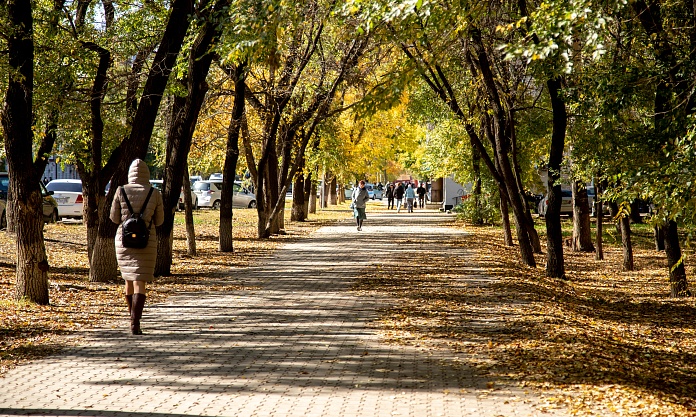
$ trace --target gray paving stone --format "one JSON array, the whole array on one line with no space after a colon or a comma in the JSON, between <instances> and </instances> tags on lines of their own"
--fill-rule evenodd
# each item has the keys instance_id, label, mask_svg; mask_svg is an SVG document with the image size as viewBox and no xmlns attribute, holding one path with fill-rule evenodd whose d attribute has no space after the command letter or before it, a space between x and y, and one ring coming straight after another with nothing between
<instances>
[{"instance_id":1,"label":"gray paving stone","mask_svg":"<svg viewBox=\"0 0 696 417\"><path fill-rule=\"evenodd\" d=\"M381 341L374 322L391 300L361 296L350 291L355 279L395 251L437 249L442 241L463 231L447 227L451 217L432 211L399 216L372 214L359 234L349 222L320 229L309 238L286 244L258 266L231 270L228 281L259 289L222 293L183 294L158 305L147 305L143 319L144 337L130 337L125 313L121 327L84 331L82 342L55 355L16 368L0 380L0 415L58 415L62 416L147 417L202 415L210 416L423 417L567 415L561 410L544 414L536 407L541 397L532 393L526 394L511 386L486 391L486 376L464 366L456 371L448 366L455 353L408 346L387 345ZM474 266L465 272L468 285L483 285L491 279ZM464 247L451 256L471 256ZM418 235L420 243L413 244L411 237ZM494 317L495 311L481 313Z\"/></svg>"}]
</instances>

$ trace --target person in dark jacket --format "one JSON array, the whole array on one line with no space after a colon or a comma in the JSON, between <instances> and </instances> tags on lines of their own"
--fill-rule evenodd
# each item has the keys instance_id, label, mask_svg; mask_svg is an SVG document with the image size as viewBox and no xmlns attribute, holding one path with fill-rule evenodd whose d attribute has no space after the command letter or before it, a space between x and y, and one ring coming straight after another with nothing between
<instances>
[{"instance_id":1,"label":"person in dark jacket","mask_svg":"<svg viewBox=\"0 0 696 417\"><path fill-rule=\"evenodd\" d=\"M418 187L416 191L418 198L418 204L421 208L425 208L425 196L427 192L427 190L424 182L421 182Z\"/></svg>"},{"instance_id":2,"label":"person in dark jacket","mask_svg":"<svg viewBox=\"0 0 696 417\"><path fill-rule=\"evenodd\" d=\"M132 162L128 174L128 183L122 187L133 210L143 214L143 218L147 224L151 226L148 242L146 248L128 248L123 246L121 226L117 230L115 243L117 262L122 276L125 281L125 296L131 317L131 332L135 335L141 335L140 321L146 298L146 283L154 281L154 271L157 254L157 246L156 227L161 225L164 220L163 200L160 192L154 189L149 199L146 198L151 188L149 169L144 161L137 159ZM110 214L111 221L119 225L128 219L131 215L126 202L119 191L114 196ZM146 199L147 206L143 207Z\"/></svg>"},{"instance_id":3,"label":"person in dark jacket","mask_svg":"<svg viewBox=\"0 0 696 417\"><path fill-rule=\"evenodd\" d=\"M399 213L401 208L405 191L405 189L402 183L399 183L394 192L395 200L396 198L396 203L397 213Z\"/></svg>"},{"instance_id":4,"label":"person in dark jacket","mask_svg":"<svg viewBox=\"0 0 696 417\"><path fill-rule=\"evenodd\" d=\"M352 205L353 209L358 231L361 231L363 222L366 218L366 214L365 210L367 201L370 199L369 194L366 188L366 184L364 180L359 181L359 187L354 189L352 195Z\"/></svg>"},{"instance_id":5,"label":"person in dark jacket","mask_svg":"<svg viewBox=\"0 0 696 417\"><path fill-rule=\"evenodd\" d=\"M388 206L388 209L394 209L394 193L395 195L394 185L390 182L387 187L386 194Z\"/></svg>"}]
</instances>

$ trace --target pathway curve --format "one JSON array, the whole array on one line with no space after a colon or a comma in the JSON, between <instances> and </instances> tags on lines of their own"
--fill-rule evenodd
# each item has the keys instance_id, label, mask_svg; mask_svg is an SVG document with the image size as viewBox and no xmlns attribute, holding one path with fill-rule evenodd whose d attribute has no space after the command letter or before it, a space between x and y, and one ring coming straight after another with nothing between
<instances>
[{"instance_id":1,"label":"pathway curve","mask_svg":"<svg viewBox=\"0 0 696 417\"><path fill-rule=\"evenodd\" d=\"M0 415L111 416L310 416L344 417L355 416L447 416L523 416L550 415L535 408L536 398L513 389L486 390L487 379L473 368L448 366L452 353L382 343L374 322L390 301L360 296L350 290L355 279L368 268L373 268L393 251L414 249L411 236L420 235L417 250L438 250L442 241L462 231L448 226L451 216L430 211L412 214L371 214L361 233L349 222L320 229L308 238L286 244L259 266L230 271L230 280L254 289L227 293L183 294L169 299L168 303L146 306L143 322L145 337L128 336L126 315L120 328L89 331L80 346L67 348L59 354L18 367L0 379ZM479 270L467 272L473 282L486 285ZM450 256L470 256L465 248Z\"/></svg>"}]
</instances>

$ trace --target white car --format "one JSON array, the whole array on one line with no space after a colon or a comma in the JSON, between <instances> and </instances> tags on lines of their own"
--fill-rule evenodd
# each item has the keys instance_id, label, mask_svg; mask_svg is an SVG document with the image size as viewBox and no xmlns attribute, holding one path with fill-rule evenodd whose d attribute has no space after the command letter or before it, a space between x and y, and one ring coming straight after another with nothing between
<instances>
[{"instance_id":1,"label":"white car","mask_svg":"<svg viewBox=\"0 0 696 417\"><path fill-rule=\"evenodd\" d=\"M204 181L197 181L193 186L193 190L197 197L199 207L209 207L215 209L220 209L221 200L222 182L218 181L202 180ZM235 181L233 187L233 208L252 208L256 207L256 202L255 195L242 187L240 182Z\"/></svg>"},{"instance_id":2,"label":"white car","mask_svg":"<svg viewBox=\"0 0 696 417\"><path fill-rule=\"evenodd\" d=\"M66 218L74 218L79 219L83 217L83 203L82 184L80 179L57 179L49 182L45 187L49 192L53 192L53 196L58 206L58 216L63 219Z\"/></svg>"}]
</instances>

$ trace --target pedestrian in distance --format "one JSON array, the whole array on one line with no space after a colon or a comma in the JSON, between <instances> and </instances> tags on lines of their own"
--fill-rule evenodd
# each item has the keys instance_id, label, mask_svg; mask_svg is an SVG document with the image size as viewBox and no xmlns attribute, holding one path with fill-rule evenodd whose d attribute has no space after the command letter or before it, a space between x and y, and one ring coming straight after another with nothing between
<instances>
[{"instance_id":1,"label":"pedestrian in distance","mask_svg":"<svg viewBox=\"0 0 696 417\"><path fill-rule=\"evenodd\" d=\"M409 184L407 190L406 188L405 195L407 208L409 213L413 213L413 207L416 194L414 189L413 188L412 184Z\"/></svg>"},{"instance_id":2,"label":"pedestrian in distance","mask_svg":"<svg viewBox=\"0 0 696 417\"><path fill-rule=\"evenodd\" d=\"M387 199L388 209L394 209L394 197L395 191L393 183L389 183L387 187L386 194L385 192Z\"/></svg>"},{"instance_id":3,"label":"pedestrian in distance","mask_svg":"<svg viewBox=\"0 0 696 417\"><path fill-rule=\"evenodd\" d=\"M402 183L399 183L394 192L394 194L396 202L397 213L399 213L400 212L403 201L404 193L405 193L405 189Z\"/></svg>"},{"instance_id":4,"label":"pedestrian in distance","mask_svg":"<svg viewBox=\"0 0 696 417\"><path fill-rule=\"evenodd\" d=\"M164 212L163 201L161 193L152 187L149 181L150 177L149 169L144 161L137 159L131 163L128 174L128 183L118 189L114 197L110 213L110 220L119 225L115 240L116 253L118 265L125 283L125 296L131 318L131 331L133 335L142 335L140 323L146 297L146 283L154 281L154 271L157 254L157 238L152 226L160 226L164 220Z\"/></svg>"},{"instance_id":5,"label":"pedestrian in distance","mask_svg":"<svg viewBox=\"0 0 696 417\"><path fill-rule=\"evenodd\" d=\"M427 192L427 190L425 186L425 182L421 182L418 187L416 191L416 192L418 196L418 200L420 208L425 208L425 196Z\"/></svg>"},{"instance_id":6,"label":"pedestrian in distance","mask_svg":"<svg viewBox=\"0 0 696 417\"><path fill-rule=\"evenodd\" d=\"M360 180L358 188L353 189L351 207L353 210L353 216L355 217L358 231L361 231L363 222L366 218L366 202L370 200L369 194L365 186L366 184L364 180Z\"/></svg>"}]
</instances>

